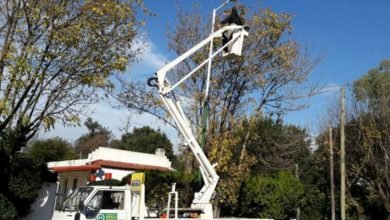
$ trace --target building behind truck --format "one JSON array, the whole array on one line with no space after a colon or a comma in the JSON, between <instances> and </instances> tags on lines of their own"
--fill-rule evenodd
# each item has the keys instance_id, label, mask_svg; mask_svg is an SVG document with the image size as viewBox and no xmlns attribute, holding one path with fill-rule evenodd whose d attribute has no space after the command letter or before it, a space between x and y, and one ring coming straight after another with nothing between
<instances>
[{"instance_id":1,"label":"building behind truck","mask_svg":"<svg viewBox=\"0 0 390 220\"><path fill-rule=\"evenodd\" d=\"M60 208L67 197L78 188L85 186L92 180L97 181L105 180L107 178L120 180L126 176L137 171L156 170L166 172L172 169L170 160L165 156L165 152L161 149L157 149L155 154L142 153L103 147L99 147L88 155L86 159L69 160L63 161L48 162L48 167L50 171L58 174L58 183L45 185L41 190L38 197L32 207L32 213L25 218L27 220L41 220L50 219L54 211Z\"/></svg>"}]
</instances>

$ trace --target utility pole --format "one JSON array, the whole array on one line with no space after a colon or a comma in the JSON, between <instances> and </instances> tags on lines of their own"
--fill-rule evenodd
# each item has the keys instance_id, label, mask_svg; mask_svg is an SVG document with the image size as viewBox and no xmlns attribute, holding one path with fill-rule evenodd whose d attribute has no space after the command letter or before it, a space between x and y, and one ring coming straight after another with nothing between
<instances>
[{"instance_id":1,"label":"utility pole","mask_svg":"<svg viewBox=\"0 0 390 220\"><path fill-rule=\"evenodd\" d=\"M295 164L295 175L298 180L299 178L299 174L298 170L299 168L298 164ZM300 207L297 207L296 212L296 220L299 220L300 218Z\"/></svg>"},{"instance_id":2,"label":"utility pole","mask_svg":"<svg viewBox=\"0 0 390 220\"><path fill-rule=\"evenodd\" d=\"M329 143L330 159L330 179L331 197L331 220L335 220L335 204L334 187L334 172L333 155L333 142L332 131L332 127L329 127Z\"/></svg>"},{"instance_id":3,"label":"utility pole","mask_svg":"<svg viewBox=\"0 0 390 220\"><path fill-rule=\"evenodd\" d=\"M341 220L345 220L345 169L345 135L344 131L345 123L345 87L341 87L341 101L340 130L340 164L341 184L341 194L340 198L341 212Z\"/></svg>"}]
</instances>

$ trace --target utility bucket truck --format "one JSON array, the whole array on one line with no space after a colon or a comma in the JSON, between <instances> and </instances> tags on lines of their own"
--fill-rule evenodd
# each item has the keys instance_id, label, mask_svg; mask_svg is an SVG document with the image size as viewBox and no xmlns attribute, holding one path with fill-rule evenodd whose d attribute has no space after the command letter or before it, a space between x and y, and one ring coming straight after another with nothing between
<instances>
[{"instance_id":1,"label":"utility bucket truck","mask_svg":"<svg viewBox=\"0 0 390 220\"><path fill-rule=\"evenodd\" d=\"M65 201L58 210L55 210L53 214L52 220L90 220L94 219L99 220L121 220L142 219L146 216L148 216L145 206L144 173L134 173L132 176L130 185L120 186L108 186L94 185L81 187L75 190Z\"/></svg>"}]
</instances>

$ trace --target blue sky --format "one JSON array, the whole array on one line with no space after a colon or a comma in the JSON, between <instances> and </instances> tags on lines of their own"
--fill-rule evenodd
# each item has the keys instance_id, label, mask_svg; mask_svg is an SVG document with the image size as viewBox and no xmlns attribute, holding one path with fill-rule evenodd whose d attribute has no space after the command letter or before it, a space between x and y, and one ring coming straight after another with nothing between
<instances>
[{"instance_id":1,"label":"blue sky","mask_svg":"<svg viewBox=\"0 0 390 220\"><path fill-rule=\"evenodd\" d=\"M268 0L241 0L240 3L251 6L258 5L269 8L277 12L285 12L294 15L293 24L293 38L310 49L314 55L322 55L323 59L314 71L313 80L339 84L351 82L377 65L382 59L389 58L390 46L389 38L390 34L390 0L375 0L371 1L357 0ZM145 0L146 7L159 15L155 17L146 17L147 24L145 28L151 41L156 45L161 53L167 53L167 40L165 34L167 24L174 25L176 14L176 4L180 5L185 9L191 10L195 2L199 4L205 17L211 17L211 10L222 2L217 0L180 0Z\"/></svg>"},{"instance_id":2,"label":"blue sky","mask_svg":"<svg viewBox=\"0 0 390 220\"><path fill-rule=\"evenodd\" d=\"M286 115L285 122L291 123L310 128L314 134L318 132L317 124L325 109L337 100L339 95L335 86L350 83L359 78L370 69L376 67L382 60L390 58L390 0L376 0L370 1L356 0L246 0L237 1L252 8L258 6L271 9L277 12L285 12L293 15L293 33L292 38L308 48L312 56L322 56L321 62L316 66L310 78L311 82L331 86L326 90L330 92L308 100L311 107L303 111L296 112ZM158 16L147 16L140 14L140 18L146 21L144 29L149 46L146 50L141 62L132 67L129 73L135 77L139 74L145 76L153 73L167 61L175 57L169 51L167 45L168 40L165 34L168 25L175 26L176 10L178 4L185 10L191 10L195 3L199 4L204 19L211 19L212 9L220 5L222 1L216 0L144 0L146 7ZM106 121L109 106L105 105L103 107L97 106L92 117L111 129L113 133L119 135L120 119ZM137 116L132 125L136 127L152 124L160 128L165 126L150 118L144 120ZM68 138L73 140L79 136L81 132L85 132L84 128L72 128ZM64 133L60 125L50 136ZM174 137L174 132L170 131L168 135ZM122 111L117 114L124 115Z\"/></svg>"},{"instance_id":3,"label":"blue sky","mask_svg":"<svg viewBox=\"0 0 390 220\"><path fill-rule=\"evenodd\" d=\"M384 0L365 1L360 0L264 0L242 0L237 2L253 8L261 7L270 8L274 11L288 13L293 15L293 31L292 38L307 48L314 57L321 57L321 61L316 67L310 77L311 82L330 86L325 90L329 92L308 100L311 107L305 110L286 114L285 121L312 129L313 133L318 133L318 118L322 116L326 108L338 98L338 92L337 85L348 84L359 78L370 69L376 67L382 60L390 58L390 1ZM212 9L220 5L222 1L214 0L201 1L189 0L145 0L146 6L152 11L156 13L158 17L147 17L145 29L156 52L170 56L167 46L167 40L165 33L167 25L174 26L175 22L177 3L185 10L191 10L195 3L199 4L204 18L211 18Z\"/></svg>"}]
</instances>

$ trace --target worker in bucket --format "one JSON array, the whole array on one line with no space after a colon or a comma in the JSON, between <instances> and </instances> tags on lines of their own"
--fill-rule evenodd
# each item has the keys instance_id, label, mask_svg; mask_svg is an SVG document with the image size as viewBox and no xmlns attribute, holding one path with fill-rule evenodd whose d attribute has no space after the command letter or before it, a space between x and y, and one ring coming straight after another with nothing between
<instances>
[{"instance_id":1,"label":"worker in bucket","mask_svg":"<svg viewBox=\"0 0 390 220\"><path fill-rule=\"evenodd\" d=\"M223 25L238 25L243 26L245 22L245 21L239 14L236 7L232 7L230 15L220 22ZM223 46L231 40L233 32L230 30L223 32L222 37L222 42ZM225 47L224 50L226 52L230 51L228 47Z\"/></svg>"}]
</instances>

